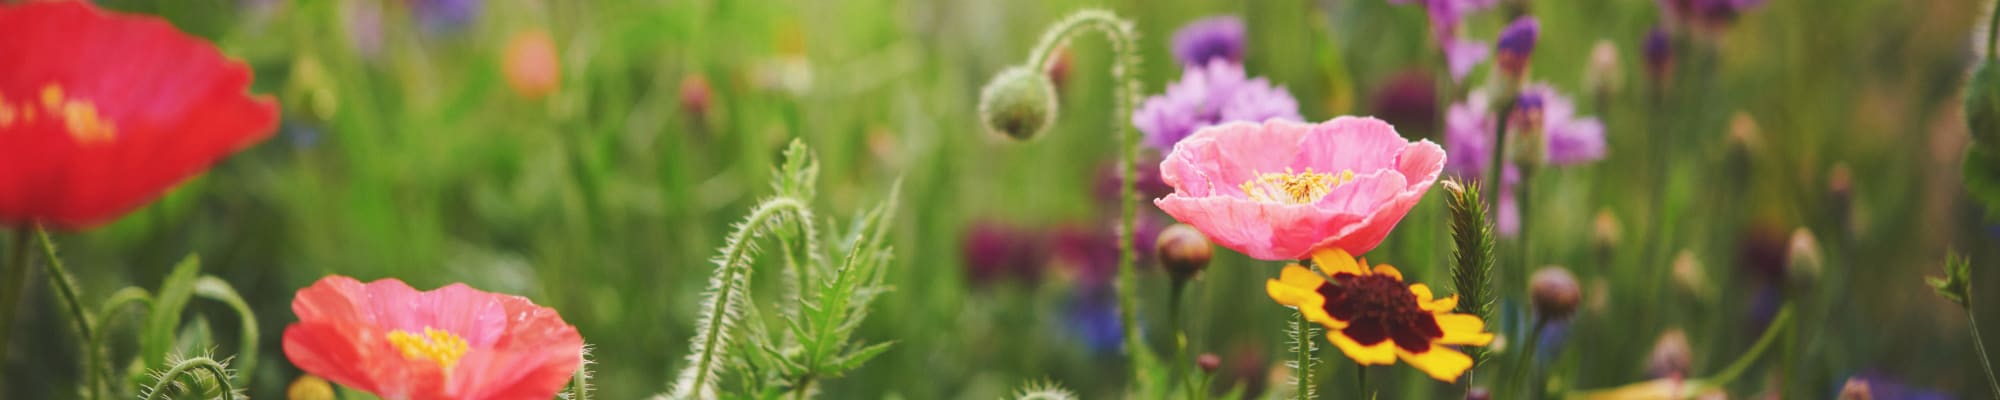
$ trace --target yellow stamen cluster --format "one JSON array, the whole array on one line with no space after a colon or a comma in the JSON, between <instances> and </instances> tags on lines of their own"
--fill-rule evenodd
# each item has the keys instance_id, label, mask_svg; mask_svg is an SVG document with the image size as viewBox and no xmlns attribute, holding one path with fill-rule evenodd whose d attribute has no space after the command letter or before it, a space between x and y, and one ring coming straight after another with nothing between
<instances>
[{"instance_id":1,"label":"yellow stamen cluster","mask_svg":"<svg viewBox=\"0 0 2000 400\"><path fill-rule=\"evenodd\" d=\"M406 359L435 361L446 370L452 369L469 349L468 343L462 338L447 331L425 327L421 334L414 333L398 329L390 332L387 337L390 343L400 351Z\"/></svg>"},{"instance_id":2,"label":"yellow stamen cluster","mask_svg":"<svg viewBox=\"0 0 2000 400\"><path fill-rule=\"evenodd\" d=\"M1253 200L1263 202L1276 202L1292 204L1307 204L1316 202L1340 185L1354 180L1354 171L1348 170L1338 174L1326 173L1318 173L1309 168L1302 172L1295 173L1288 167L1283 173L1261 173L1254 178L1241 184L1240 189Z\"/></svg>"},{"instance_id":3,"label":"yellow stamen cluster","mask_svg":"<svg viewBox=\"0 0 2000 400\"><path fill-rule=\"evenodd\" d=\"M47 84L39 92L39 105L33 100L27 100L19 104L10 104L5 97L0 97L0 128L10 127L16 122L26 124L35 122L37 114L46 113L51 118L62 123L64 128L80 143L89 144L103 143L115 139L117 131L115 124L100 115L96 106L91 101L66 96L62 86L54 84Z\"/></svg>"}]
</instances>

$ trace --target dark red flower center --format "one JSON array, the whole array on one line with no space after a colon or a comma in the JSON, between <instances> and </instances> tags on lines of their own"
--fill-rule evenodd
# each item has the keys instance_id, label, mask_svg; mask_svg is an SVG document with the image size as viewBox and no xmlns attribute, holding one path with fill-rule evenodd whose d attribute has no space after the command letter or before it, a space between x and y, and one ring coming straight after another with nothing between
<instances>
[{"instance_id":1,"label":"dark red flower center","mask_svg":"<svg viewBox=\"0 0 2000 400\"><path fill-rule=\"evenodd\" d=\"M1332 281L1321 285L1316 291L1326 299L1324 310L1333 318L1350 322L1341 333L1363 345L1373 345L1392 339L1398 347L1413 354L1429 351L1432 340L1443 336L1443 332L1434 315L1420 307L1415 296L1402 281L1387 275L1358 275L1343 273L1334 276Z\"/></svg>"}]
</instances>

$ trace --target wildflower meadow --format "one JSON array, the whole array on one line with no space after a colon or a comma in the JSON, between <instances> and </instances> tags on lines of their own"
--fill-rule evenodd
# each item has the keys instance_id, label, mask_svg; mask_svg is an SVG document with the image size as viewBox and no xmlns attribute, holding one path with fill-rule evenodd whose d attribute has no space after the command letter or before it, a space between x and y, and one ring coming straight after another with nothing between
<instances>
[{"instance_id":1,"label":"wildflower meadow","mask_svg":"<svg viewBox=\"0 0 2000 400\"><path fill-rule=\"evenodd\" d=\"M1989 343L2000 324L2000 155L2000 7L1994 0L832 0L0 0L0 399L580 400L591 399L2000 399Z\"/></svg>"}]
</instances>

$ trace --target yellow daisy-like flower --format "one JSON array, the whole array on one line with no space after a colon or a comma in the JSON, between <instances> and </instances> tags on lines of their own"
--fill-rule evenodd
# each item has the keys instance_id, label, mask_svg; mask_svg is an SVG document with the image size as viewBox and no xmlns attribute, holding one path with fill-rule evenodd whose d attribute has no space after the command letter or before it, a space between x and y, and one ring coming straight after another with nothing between
<instances>
[{"instance_id":1,"label":"yellow daisy-like flower","mask_svg":"<svg viewBox=\"0 0 2000 400\"><path fill-rule=\"evenodd\" d=\"M1493 340L1493 335L1484 331L1484 322L1475 315L1451 313L1458 300L1456 295L1435 300L1429 287L1421 283L1404 284L1400 271L1387 264L1370 267L1339 248L1314 252L1313 260L1325 277L1297 264L1285 266L1280 278L1267 281L1267 293L1277 303L1297 307L1307 319L1329 328L1328 340L1360 365L1389 365L1400 359L1441 381L1452 382L1474 364L1472 358L1446 345L1485 346Z\"/></svg>"}]
</instances>

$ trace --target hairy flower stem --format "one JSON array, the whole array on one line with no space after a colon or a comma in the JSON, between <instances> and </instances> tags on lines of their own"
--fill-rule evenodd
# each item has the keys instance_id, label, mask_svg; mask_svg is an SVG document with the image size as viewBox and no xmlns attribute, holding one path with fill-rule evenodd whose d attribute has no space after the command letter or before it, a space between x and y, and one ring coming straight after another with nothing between
<instances>
[{"instance_id":1,"label":"hairy flower stem","mask_svg":"<svg viewBox=\"0 0 2000 400\"><path fill-rule=\"evenodd\" d=\"M1312 374L1313 370L1312 355L1313 346L1309 322L1304 315L1302 310L1298 310L1292 322L1295 359L1294 375L1296 396L1296 400L1309 400L1313 398L1311 387L1313 381Z\"/></svg>"},{"instance_id":2,"label":"hairy flower stem","mask_svg":"<svg viewBox=\"0 0 2000 400\"><path fill-rule=\"evenodd\" d=\"M1993 392L1995 398L2000 398L2000 380L1996 378L1990 357L1984 345L1976 320L1976 314L1971 307L1972 302L1971 291L1966 290L1966 311L1970 330L1975 349L1980 359L1982 367L1986 375L1990 388Z\"/></svg>"},{"instance_id":3,"label":"hairy flower stem","mask_svg":"<svg viewBox=\"0 0 2000 400\"><path fill-rule=\"evenodd\" d=\"M213 381L220 387L220 400L237 400L236 390L230 379L226 368L220 363L208 357L196 357L179 362L163 373L157 383L146 391L145 400L163 399L173 397L164 394L180 378L194 373L198 370L206 371L214 377ZM188 391L198 393L200 389L190 385Z\"/></svg>"},{"instance_id":4,"label":"hairy flower stem","mask_svg":"<svg viewBox=\"0 0 2000 400\"><path fill-rule=\"evenodd\" d=\"M1084 10L1070 15L1047 30L1031 52L1027 66L1035 71L1045 71L1055 59L1054 52L1081 32L1096 31L1104 35L1111 44L1114 54L1111 73L1114 84L1114 106L1110 120L1121 144L1120 165L1120 222L1116 230L1119 250L1118 274L1116 288L1120 313L1120 327L1126 351L1131 352L1135 360L1133 370L1135 377L1140 378L1145 366L1153 361L1136 328L1135 292L1137 284L1135 268L1136 254L1132 239L1135 228L1138 197L1135 178L1140 144L1128 121L1140 88L1136 75L1140 61L1137 52L1137 35L1131 23L1109 11L1101 10Z\"/></svg>"},{"instance_id":5,"label":"hairy flower stem","mask_svg":"<svg viewBox=\"0 0 2000 400\"><path fill-rule=\"evenodd\" d=\"M80 299L80 291L57 255L56 248L47 231L38 224L35 228L35 235L45 259L44 264L51 280L56 289L59 296L65 303L77 329L84 342L88 342L90 338L94 337L94 331L91 318Z\"/></svg>"},{"instance_id":6,"label":"hairy flower stem","mask_svg":"<svg viewBox=\"0 0 2000 400\"><path fill-rule=\"evenodd\" d=\"M10 249L11 253L8 263L1 267L5 270L0 272L0 360L6 360L16 311L19 306L19 299L24 295L26 278L31 260L29 244L31 233L24 231L15 231L14 245ZM4 377L0 377L0 387L4 387Z\"/></svg>"},{"instance_id":7,"label":"hairy flower stem","mask_svg":"<svg viewBox=\"0 0 2000 400\"><path fill-rule=\"evenodd\" d=\"M1174 332L1175 350L1171 359L1173 378L1180 383L1186 392L1186 398L1193 399L1197 397L1197 391L1193 379L1187 374L1187 365L1192 361L1187 358L1188 339L1182 323L1183 303L1187 283L1191 280L1175 277L1171 285L1169 303L1168 327Z\"/></svg>"}]
</instances>

